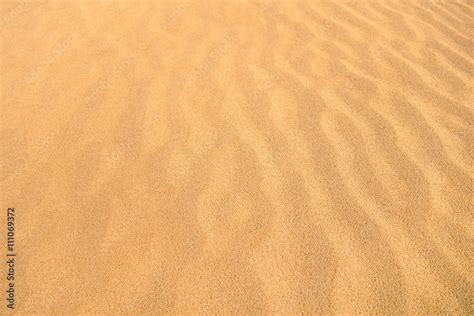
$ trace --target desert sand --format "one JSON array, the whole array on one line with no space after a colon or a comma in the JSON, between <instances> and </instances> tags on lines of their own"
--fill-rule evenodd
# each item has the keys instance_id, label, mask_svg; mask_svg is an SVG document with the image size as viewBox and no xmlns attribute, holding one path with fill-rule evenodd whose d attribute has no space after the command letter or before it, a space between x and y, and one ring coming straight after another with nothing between
<instances>
[{"instance_id":1,"label":"desert sand","mask_svg":"<svg viewBox=\"0 0 474 316\"><path fill-rule=\"evenodd\" d=\"M473 314L474 279L473 172L474 149L473 46L474 5L473 1L357 0L256 2L236 1L143 1L139 0L67 1L1 1L0 35L1 139L0 296L0 314L13 312L7 305L7 208L15 209L15 313L24 314L218 314L405 314Z\"/></svg>"}]
</instances>

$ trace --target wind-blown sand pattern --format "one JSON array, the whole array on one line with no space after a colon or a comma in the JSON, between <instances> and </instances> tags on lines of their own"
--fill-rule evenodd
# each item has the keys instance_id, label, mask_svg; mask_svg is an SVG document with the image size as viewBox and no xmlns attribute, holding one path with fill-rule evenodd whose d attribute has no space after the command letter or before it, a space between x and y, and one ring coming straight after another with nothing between
<instances>
[{"instance_id":1,"label":"wind-blown sand pattern","mask_svg":"<svg viewBox=\"0 0 474 316\"><path fill-rule=\"evenodd\" d=\"M216 1L157 2L156 1L97 1L1 2L1 211L14 206L17 261L15 276L15 312L48 314L277 313L355 314L474 313L473 122L473 64L474 5L473 1L356 0L265 2ZM0 218L2 263L6 244L6 216ZM0 292L6 293L6 264L0 264ZM3 293L1 313L9 311Z\"/></svg>"}]
</instances>

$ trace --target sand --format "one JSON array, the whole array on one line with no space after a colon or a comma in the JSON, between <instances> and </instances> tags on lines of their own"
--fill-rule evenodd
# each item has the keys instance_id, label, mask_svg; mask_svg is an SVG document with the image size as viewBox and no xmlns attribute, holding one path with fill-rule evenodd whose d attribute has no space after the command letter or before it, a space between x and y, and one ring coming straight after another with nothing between
<instances>
[{"instance_id":1,"label":"sand","mask_svg":"<svg viewBox=\"0 0 474 316\"><path fill-rule=\"evenodd\" d=\"M14 312L21 314L175 314L202 313L237 314L294 313L391 314L474 314L473 138L474 3L470 1L357 0L262 2L230 1L21 1L2 0L0 7L1 157L0 277L1 315L13 311L7 307L7 208L15 208Z\"/></svg>"}]
</instances>

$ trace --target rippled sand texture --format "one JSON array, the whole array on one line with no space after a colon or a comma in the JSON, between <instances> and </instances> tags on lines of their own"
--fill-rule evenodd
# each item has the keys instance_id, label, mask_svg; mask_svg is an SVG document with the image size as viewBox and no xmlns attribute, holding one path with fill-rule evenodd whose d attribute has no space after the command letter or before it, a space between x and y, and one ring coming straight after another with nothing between
<instances>
[{"instance_id":1,"label":"rippled sand texture","mask_svg":"<svg viewBox=\"0 0 474 316\"><path fill-rule=\"evenodd\" d=\"M17 252L16 311L22 313L216 313L426 313L445 312L473 315L473 219L473 43L474 3L470 1L354 1L244 2L232 1L155 2L103 0L101 1L1 2L1 208L15 207ZM6 217L1 215L2 253ZM2 275L1 294L7 285Z\"/></svg>"}]
</instances>

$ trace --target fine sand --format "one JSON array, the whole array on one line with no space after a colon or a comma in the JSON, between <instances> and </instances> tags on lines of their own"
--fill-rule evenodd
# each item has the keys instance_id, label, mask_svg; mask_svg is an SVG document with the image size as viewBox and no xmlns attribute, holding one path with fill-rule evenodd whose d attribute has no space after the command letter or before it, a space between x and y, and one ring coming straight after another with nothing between
<instances>
[{"instance_id":1,"label":"fine sand","mask_svg":"<svg viewBox=\"0 0 474 316\"><path fill-rule=\"evenodd\" d=\"M15 208L15 312L22 314L161 314L206 313L233 314L294 313L393 314L474 313L473 134L474 115L473 70L474 1L470 0L422 1L359 0L255 2L231 0L170 2L134 0L72 1L1 1L0 42L1 125L0 314L7 314L7 207Z\"/></svg>"}]
</instances>

